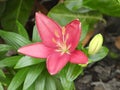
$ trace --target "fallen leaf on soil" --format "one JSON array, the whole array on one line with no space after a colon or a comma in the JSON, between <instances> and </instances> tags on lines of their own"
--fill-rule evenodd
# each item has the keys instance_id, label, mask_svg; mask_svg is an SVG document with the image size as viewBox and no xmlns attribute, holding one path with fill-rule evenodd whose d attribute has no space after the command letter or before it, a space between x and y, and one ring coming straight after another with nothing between
<instances>
[{"instance_id":1,"label":"fallen leaf on soil","mask_svg":"<svg viewBox=\"0 0 120 90\"><path fill-rule=\"evenodd\" d=\"M119 50L120 48L120 36L117 36L115 40L115 45Z\"/></svg>"}]
</instances>

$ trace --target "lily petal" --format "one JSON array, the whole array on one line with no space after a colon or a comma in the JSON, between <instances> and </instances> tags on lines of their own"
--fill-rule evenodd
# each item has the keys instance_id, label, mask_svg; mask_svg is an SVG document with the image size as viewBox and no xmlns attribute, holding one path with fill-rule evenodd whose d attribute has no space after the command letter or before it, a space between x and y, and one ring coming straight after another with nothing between
<instances>
[{"instance_id":1,"label":"lily petal","mask_svg":"<svg viewBox=\"0 0 120 90\"><path fill-rule=\"evenodd\" d=\"M57 73L66 65L69 60L69 55L68 54L64 54L62 55L59 53L55 53L57 52L54 53L47 58L47 63L46 61L48 72L52 75L53 75Z\"/></svg>"},{"instance_id":2,"label":"lily petal","mask_svg":"<svg viewBox=\"0 0 120 90\"><path fill-rule=\"evenodd\" d=\"M72 52L70 60L71 63L80 64L87 64L88 63L88 59L86 55L81 51L80 50L76 50Z\"/></svg>"},{"instance_id":3,"label":"lily petal","mask_svg":"<svg viewBox=\"0 0 120 90\"><path fill-rule=\"evenodd\" d=\"M61 35L61 27L58 25L60 24L58 24L54 21L46 16L40 13L36 13L35 20L36 18L36 24L38 31L43 43L47 46L52 47L56 47L55 40L58 41L57 39L60 39Z\"/></svg>"},{"instance_id":4,"label":"lily petal","mask_svg":"<svg viewBox=\"0 0 120 90\"><path fill-rule=\"evenodd\" d=\"M18 51L19 53L24 54L28 56L39 58L45 58L54 51L52 50L54 49L46 47L44 44L40 43L33 43L35 44L31 44L21 47Z\"/></svg>"},{"instance_id":5,"label":"lily petal","mask_svg":"<svg viewBox=\"0 0 120 90\"><path fill-rule=\"evenodd\" d=\"M73 20L72 22L67 25L66 25L65 29L66 28L67 33L69 36L68 41L67 39L67 44L70 45L71 45L70 51L72 52L77 46L78 45L81 33L81 24L79 20Z\"/></svg>"}]
</instances>

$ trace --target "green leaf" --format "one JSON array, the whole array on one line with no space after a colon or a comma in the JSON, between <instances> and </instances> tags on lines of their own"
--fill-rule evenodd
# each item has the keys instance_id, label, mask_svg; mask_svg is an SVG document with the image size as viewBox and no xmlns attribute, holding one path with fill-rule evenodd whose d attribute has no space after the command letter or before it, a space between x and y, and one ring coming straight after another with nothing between
<instances>
[{"instance_id":1,"label":"green leaf","mask_svg":"<svg viewBox=\"0 0 120 90\"><path fill-rule=\"evenodd\" d=\"M4 77L6 77L3 71L0 69L0 77L6 78Z\"/></svg>"},{"instance_id":2,"label":"green leaf","mask_svg":"<svg viewBox=\"0 0 120 90\"><path fill-rule=\"evenodd\" d=\"M41 40L39 35L38 32L36 25L35 24L33 30L32 41L35 42L40 42Z\"/></svg>"},{"instance_id":3,"label":"green leaf","mask_svg":"<svg viewBox=\"0 0 120 90\"><path fill-rule=\"evenodd\" d=\"M35 85L35 90L58 90L56 86L56 84L55 77L50 75L46 70L47 69L43 69L46 71L43 71L37 80L35 84L36 86Z\"/></svg>"},{"instance_id":4,"label":"green leaf","mask_svg":"<svg viewBox=\"0 0 120 90\"><path fill-rule=\"evenodd\" d=\"M56 88L58 89L55 90L64 90L62 86L61 82L58 78L54 78L56 84Z\"/></svg>"},{"instance_id":5,"label":"green leaf","mask_svg":"<svg viewBox=\"0 0 120 90\"><path fill-rule=\"evenodd\" d=\"M65 77L61 77L61 79L60 77L61 83L64 89L62 90L75 90L74 82L72 81L68 81Z\"/></svg>"},{"instance_id":6,"label":"green leaf","mask_svg":"<svg viewBox=\"0 0 120 90\"><path fill-rule=\"evenodd\" d=\"M27 32L23 25L17 20L16 22L18 29L18 33L27 39L29 39L28 33Z\"/></svg>"},{"instance_id":7,"label":"green leaf","mask_svg":"<svg viewBox=\"0 0 120 90\"><path fill-rule=\"evenodd\" d=\"M108 54L109 50L105 47L104 46L102 47L101 48L96 54L92 55L89 56L89 63L95 62L101 60Z\"/></svg>"},{"instance_id":8,"label":"green leaf","mask_svg":"<svg viewBox=\"0 0 120 90\"><path fill-rule=\"evenodd\" d=\"M11 50L13 48L9 45L5 44L0 44L0 52L5 51Z\"/></svg>"},{"instance_id":9,"label":"green leaf","mask_svg":"<svg viewBox=\"0 0 120 90\"><path fill-rule=\"evenodd\" d=\"M87 7L84 6L84 0L65 0L65 2L64 2L66 7L71 11L73 12L80 13L85 13L91 11L91 9Z\"/></svg>"},{"instance_id":10,"label":"green leaf","mask_svg":"<svg viewBox=\"0 0 120 90\"><path fill-rule=\"evenodd\" d=\"M8 85L8 90L16 90L23 82L27 74L29 69L27 68L22 68L24 69L19 70L13 78L9 86Z\"/></svg>"},{"instance_id":11,"label":"green leaf","mask_svg":"<svg viewBox=\"0 0 120 90\"><path fill-rule=\"evenodd\" d=\"M36 90L35 87L35 83L34 83L27 89L25 90ZM21 90L21 89L20 88L20 90Z\"/></svg>"},{"instance_id":12,"label":"green leaf","mask_svg":"<svg viewBox=\"0 0 120 90\"><path fill-rule=\"evenodd\" d=\"M81 41L86 37L87 33L89 30L89 25L84 23L82 23L82 31L81 35L80 40Z\"/></svg>"},{"instance_id":13,"label":"green leaf","mask_svg":"<svg viewBox=\"0 0 120 90\"><path fill-rule=\"evenodd\" d=\"M78 65L74 64L69 64L69 68L68 68L66 77L68 81L73 81L83 72L83 68Z\"/></svg>"},{"instance_id":14,"label":"green leaf","mask_svg":"<svg viewBox=\"0 0 120 90\"><path fill-rule=\"evenodd\" d=\"M6 30L17 32L18 32L17 29L16 21L18 21L16 20L20 21L20 23L24 26L26 23L31 12L34 2L34 0L6 0L8 1L4 0L6 1L6 8L5 9L2 17L1 20L2 27Z\"/></svg>"},{"instance_id":15,"label":"green leaf","mask_svg":"<svg viewBox=\"0 0 120 90\"><path fill-rule=\"evenodd\" d=\"M65 4L59 4L57 5L52 9L51 10L48 14L48 16L52 18L56 21L58 22L63 26L70 22L71 21L78 18L78 20L79 18L81 22L87 24L91 27L93 27L93 26L97 21L101 21L100 20L105 22L104 19L103 19L101 14L99 13L93 12L82 14L78 13L74 13L68 10L64 5ZM62 15L62 19L61 17Z\"/></svg>"},{"instance_id":16,"label":"green leaf","mask_svg":"<svg viewBox=\"0 0 120 90\"><path fill-rule=\"evenodd\" d=\"M45 82L46 86L45 84L45 90L56 90L56 84L54 78L48 74L46 77L46 84Z\"/></svg>"},{"instance_id":17,"label":"green leaf","mask_svg":"<svg viewBox=\"0 0 120 90\"><path fill-rule=\"evenodd\" d=\"M16 49L18 49L20 47L28 44L31 43L29 40L18 34L17 33L9 32L4 31L0 30L0 36L4 39L6 43L10 45Z\"/></svg>"},{"instance_id":18,"label":"green leaf","mask_svg":"<svg viewBox=\"0 0 120 90\"><path fill-rule=\"evenodd\" d=\"M5 9L6 5L6 0L0 0L0 19Z\"/></svg>"},{"instance_id":19,"label":"green leaf","mask_svg":"<svg viewBox=\"0 0 120 90\"><path fill-rule=\"evenodd\" d=\"M0 90L4 90L3 86L2 85L0 81Z\"/></svg>"},{"instance_id":20,"label":"green leaf","mask_svg":"<svg viewBox=\"0 0 120 90\"><path fill-rule=\"evenodd\" d=\"M19 68L27 67L28 66L40 63L45 61L46 60L35 58L34 58L27 56L22 57L20 60L19 60L14 68L18 69Z\"/></svg>"},{"instance_id":21,"label":"green leaf","mask_svg":"<svg viewBox=\"0 0 120 90\"><path fill-rule=\"evenodd\" d=\"M27 75L24 83L23 90L25 90L29 88L36 80L37 78L41 73L44 68L44 64L43 63L39 63L41 64L34 66L36 65L32 66Z\"/></svg>"},{"instance_id":22,"label":"green leaf","mask_svg":"<svg viewBox=\"0 0 120 90\"><path fill-rule=\"evenodd\" d=\"M41 72L43 73L41 74L40 75L36 81L35 84L35 90L45 90L46 79L46 75L45 72Z\"/></svg>"},{"instance_id":23,"label":"green leaf","mask_svg":"<svg viewBox=\"0 0 120 90\"><path fill-rule=\"evenodd\" d=\"M0 52L0 60L4 59L5 57L6 59L6 55L7 51L4 51Z\"/></svg>"},{"instance_id":24,"label":"green leaf","mask_svg":"<svg viewBox=\"0 0 120 90\"><path fill-rule=\"evenodd\" d=\"M112 16L120 16L120 0L94 0L96 1L92 0L84 0L84 5L95 10L97 10L102 13L105 14ZM75 0L76 2L79 0Z\"/></svg>"},{"instance_id":25,"label":"green leaf","mask_svg":"<svg viewBox=\"0 0 120 90\"><path fill-rule=\"evenodd\" d=\"M18 61L21 57L22 56L10 56L12 57L8 57L0 61L0 68L5 67L13 67Z\"/></svg>"}]
</instances>

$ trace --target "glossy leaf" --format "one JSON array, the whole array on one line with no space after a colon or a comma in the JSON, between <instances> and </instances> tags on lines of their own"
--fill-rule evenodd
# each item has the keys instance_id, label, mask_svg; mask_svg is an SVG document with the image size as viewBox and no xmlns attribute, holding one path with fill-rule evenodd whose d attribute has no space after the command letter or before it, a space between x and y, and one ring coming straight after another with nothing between
<instances>
[{"instance_id":1,"label":"glossy leaf","mask_svg":"<svg viewBox=\"0 0 120 90\"><path fill-rule=\"evenodd\" d=\"M19 70L13 78L9 86L8 85L8 90L16 90L23 82L27 74L29 69L27 68L22 68L24 69Z\"/></svg>"},{"instance_id":2,"label":"glossy leaf","mask_svg":"<svg viewBox=\"0 0 120 90\"><path fill-rule=\"evenodd\" d=\"M27 89L25 90L36 90L35 87L35 83L34 83ZM21 90L21 89L20 88L20 90ZM24 90L24 89L23 88L23 90Z\"/></svg>"},{"instance_id":3,"label":"glossy leaf","mask_svg":"<svg viewBox=\"0 0 120 90\"><path fill-rule=\"evenodd\" d=\"M66 77L68 81L73 81L83 72L83 68L78 65L74 64L69 64L69 68L68 68Z\"/></svg>"},{"instance_id":4,"label":"glossy leaf","mask_svg":"<svg viewBox=\"0 0 120 90\"><path fill-rule=\"evenodd\" d=\"M47 75L46 78L46 84L45 82L46 86L45 84L45 90L56 90L56 85L55 81L53 77L49 75Z\"/></svg>"},{"instance_id":5,"label":"glossy leaf","mask_svg":"<svg viewBox=\"0 0 120 90\"><path fill-rule=\"evenodd\" d=\"M1 20L2 27L6 30L17 32L18 32L17 29L16 21L18 21L16 20L20 21L20 23L24 26L26 23L28 19L30 12L31 12L34 1L32 0L7 0L6 3L6 8L5 9L2 17Z\"/></svg>"},{"instance_id":6,"label":"glossy leaf","mask_svg":"<svg viewBox=\"0 0 120 90\"><path fill-rule=\"evenodd\" d=\"M16 69L25 67L36 64L46 61L42 59L33 58L28 56L25 56L23 57L19 60L14 68L16 68Z\"/></svg>"},{"instance_id":7,"label":"glossy leaf","mask_svg":"<svg viewBox=\"0 0 120 90\"><path fill-rule=\"evenodd\" d=\"M0 69L0 77L6 78L4 77L6 77L3 71Z\"/></svg>"},{"instance_id":8,"label":"glossy leaf","mask_svg":"<svg viewBox=\"0 0 120 90\"><path fill-rule=\"evenodd\" d=\"M80 41L84 40L89 30L89 25L85 23L82 23L82 32L81 36Z\"/></svg>"},{"instance_id":9,"label":"glossy leaf","mask_svg":"<svg viewBox=\"0 0 120 90\"><path fill-rule=\"evenodd\" d=\"M89 63L95 62L101 60L108 54L109 50L105 47L104 46L102 47L101 48L96 54L92 55L89 56Z\"/></svg>"},{"instance_id":10,"label":"glossy leaf","mask_svg":"<svg viewBox=\"0 0 120 90\"><path fill-rule=\"evenodd\" d=\"M18 32L19 34L27 39L29 39L28 33L27 32L23 25L17 20L16 23L18 28Z\"/></svg>"},{"instance_id":11,"label":"glossy leaf","mask_svg":"<svg viewBox=\"0 0 120 90\"><path fill-rule=\"evenodd\" d=\"M95 0L97 1L91 0L84 0L84 5L88 7L94 9L92 10L97 10L102 13L105 14L112 16L120 16L120 1L118 0ZM75 0L76 2L79 0Z\"/></svg>"},{"instance_id":12,"label":"glossy leaf","mask_svg":"<svg viewBox=\"0 0 120 90\"><path fill-rule=\"evenodd\" d=\"M64 89L62 90L75 90L74 82L72 81L68 81L65 77L61 77L61 79L60 77L61 83Z\"/></svg>"},{"instance_id":13,"label":"glossy leaf","mask_svg":"<svg viewBox=\"0 0 120 90\"><path fill-rule=\"evenodd\" d=\"M35 42L40 42L41 40L37 30L36 24L33 29L32 41Z\"/></svg>"},{"instance_id":14,"label":"glossy leaf","mask_svg":"<svg viewBox=\"0 0 120 90\"><path fill-rule=\"evenodd\" d=\"M18 61L21 57L22 56L10 56L12 57L8 57L0 61L0 65L1 69L3 67L13 67Z\"/></svg>"},{"instance_id":15,"label":"glossy leaf","mask_svg":"<svg viewBox=\"0 0 120 90\"><path fill-rule=\"evenodd\" d=\"M3 86L2 85L0 81L0 90L4 90Z\"/></svg>"},{"instance_id":16,"label":"glossy leaf","mask_svg":"<svg viewBox=\"0 0 120 90\"><path fill-rule=\"evenodd\" d=\"M5 44L0 44L0 52L5 51L11 50L13 48L9 45Z\"/></svg>"},{"instance_id":17,"label":"glossy leaf","mask_svg":"<svg viewBox=\"0 0 120 90\"><path fill-rule=\"evenodd\" d=\"M70 22L71 21L75 19L80 19L81 22L89 25L92 27L93 27L93 23L94 24L98 21L100 21L98 20L104 21L101 14L99 13L93 12L82 14L78 13L80 14L76 13L74 13L68 10L64 5L65 4L59 4L57 5L52 9L51 10L48 14L48 16L52 18L58 22L63 26ZM62 15L62 19L61 17Z\"/></svg>"},{"instance_id":18,"label":"glossy leaf","mask_svg":"<svg viewBox=\"0 0 120 90\"><path fill-rule=\"evenodd\" d=\"M40 73L40 75L36 81L35 84L35 90L45 90L46 79L46 75L43 71L41 75Z\"/></svg>"},{"instance_id":19,"label":"glossy leaf","mask_svg":"<svg viewBox=\"0 0 120 90\"><path fill-rule=\"evenodd\" d=\"M65 2L64 2L66 7L70 10L77 13L85 13L91 11L91 9L87 7L84 6L84 0L65 0Z\"/></svg>"},{"instance_id":20,"label":"glossy leaf","mask_svg":"<svg viewBox=\"0 0 120 90\"><path fill-rule=\"evenodd\" d=\"M62 86L61 82L58 78L54 78L56 85L57 90L64 90Z\"/></svg>"},{"instance_id":21,"label":"glossy leaf","mask_svg":"<svg viewBox=\"0 0 120 90\"><path fill-rule=\"evenodd\" d=\"M20 35L16 33L3 31L4 30L0 30L0 36L4 39L6 43L10 45L16 49L18 49L20 47L28 44L31 43L29 40Z\"/></svg>"},{"instance_id":22,"label":"glossy leaf","mask_svg":"<svg viewBox=\"0 0 120 90\"><path fill-rule=\"evenodd\" d=\"M36 80L37 78L41 73L44 68L44 64L42 63L40 64L35 66L35 65L31 67L30 68L30 69L27 75L24 83L23 90L25 90L29 88Z\"/></svg>"}]
</instances>

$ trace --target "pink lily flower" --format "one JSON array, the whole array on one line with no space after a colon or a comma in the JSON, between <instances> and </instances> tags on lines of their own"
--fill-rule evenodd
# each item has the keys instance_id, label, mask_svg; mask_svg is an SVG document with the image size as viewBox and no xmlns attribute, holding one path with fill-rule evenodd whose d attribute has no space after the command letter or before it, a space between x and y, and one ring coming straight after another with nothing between
<instances>
[{"instance_id":1,"label":"pink lily flower","mask_svg":"<svg viewBox=\"0 0 120 90\"><path fill-rule=\"evenodd\" d=\"M81 24L78 19L71 22L64 27L62 27L54 21L46 16L40 13L36 13L35 17L36 21L36 25L40 36L42 40L42 42L39 42L32 44L21 47L18 51L20 53L24 54L28 56L39 58L47 58L46 63L47 68L49 73L52 75L56 74L69 62L76 64L86 64L88 63L88 59L87 57L82 51L74 49L78 46L76 45L78 45L81 33Z\"/></svg>"}]
</instances>

